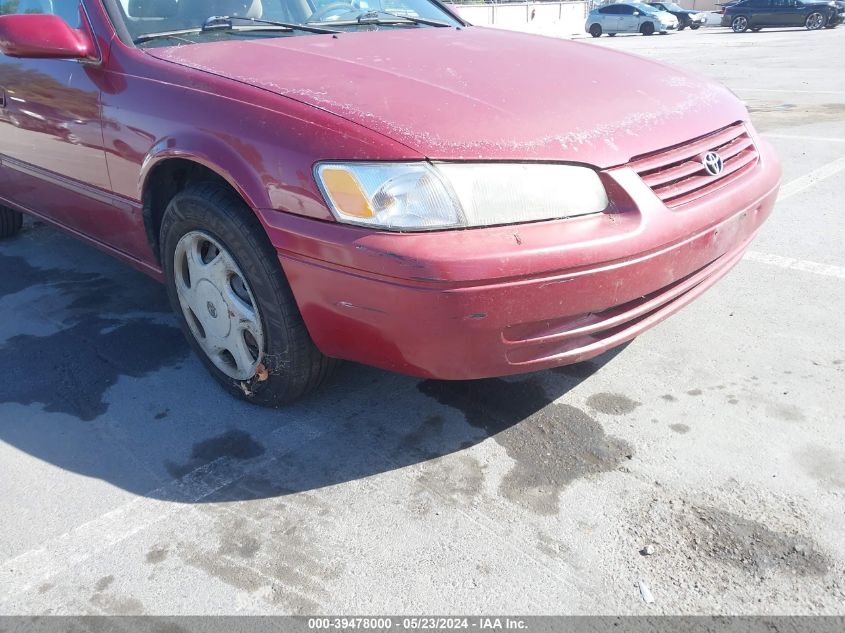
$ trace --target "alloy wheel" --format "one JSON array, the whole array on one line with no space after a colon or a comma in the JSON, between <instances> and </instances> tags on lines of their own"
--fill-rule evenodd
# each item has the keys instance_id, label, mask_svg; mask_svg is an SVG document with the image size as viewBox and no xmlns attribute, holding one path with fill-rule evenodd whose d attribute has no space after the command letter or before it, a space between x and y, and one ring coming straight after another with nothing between
<instances>
[{"instance_id":1,"label":"alloy wheel","mask_svg":"<svg viewBox=\"0 0 845 633\"><path fill-rule=\"evenodd\" d=\"M816 30L820 29L824 26L825 20L824 16L818 12L814 12L809 15L806 20L805 25L808 30Z\"/></svg>"},{"instance_id":2,"label":"alloy wheel","mask_svg":"<svg viewBox=\"0 0 845 633\"><path fill-rule=\"evenodd\" d=\"M747 19L743 16L739 16L734 19L732 23L732 27L733 31L738 33L743 32L748 29L748 23Z\"/></svg>"}]
</instances>

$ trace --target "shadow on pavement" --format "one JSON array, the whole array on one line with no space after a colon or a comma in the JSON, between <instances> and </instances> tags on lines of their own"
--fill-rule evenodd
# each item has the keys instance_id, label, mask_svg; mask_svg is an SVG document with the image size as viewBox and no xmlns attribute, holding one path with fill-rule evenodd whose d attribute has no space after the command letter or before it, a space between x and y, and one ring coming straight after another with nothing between
<instances>
[{"instance_id":1,"label":"shadow on pavement","mask_svg":"<svg viewBox=\"0 0 845 633\"><path fill-rule=\"evenodd\" d=\"M597 371L621 350L581 364L521 377L461 382L423 381L348 363L318 393L284 410L267 410L237 401L221 391L189 352L159 284L92 249L41 224L30 225L18 240L0 243L0 361L0 441L56 467L101 480L138 495L191 503L263 498L310 490L358 479L446 456L493 437L523 469L514 485L534 485L532 477L553 477L558 485L578 476L611 468L631 450L608 435L584 411L554 401ZM542 462L550 453L560 462L557 473ZM528 500L543 512L549 499Z\"/></svg>"}]
</instances>

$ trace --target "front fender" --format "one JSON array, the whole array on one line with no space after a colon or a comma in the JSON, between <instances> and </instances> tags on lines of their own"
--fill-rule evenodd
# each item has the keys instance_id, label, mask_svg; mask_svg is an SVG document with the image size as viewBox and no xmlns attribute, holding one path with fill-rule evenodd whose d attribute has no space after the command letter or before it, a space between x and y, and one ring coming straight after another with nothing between
<instances>
[{"instance_id":1,"label":"front fender","mask_svg":"<svg viewBox=\"0 0 845 633\"><path fill-rule=\"evenodd\" d=\"M242 152L234 151L229 138L225 141L210 134L205 134L193 130L178 134L174 134L158 140L151 148L142 161L138 185L138 199L142 200L151 174L158 165L169 159L182 159L197 163L207 168L226 180L253 209L264 208L271 206L267 189L258 176L261 165L250 165Z\"/></svg>"}]
</instances>

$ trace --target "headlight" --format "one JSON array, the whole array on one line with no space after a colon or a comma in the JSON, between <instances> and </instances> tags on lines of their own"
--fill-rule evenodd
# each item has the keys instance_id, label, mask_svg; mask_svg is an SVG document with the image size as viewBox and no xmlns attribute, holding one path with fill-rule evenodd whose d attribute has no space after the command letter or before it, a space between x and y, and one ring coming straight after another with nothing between
<instances>
[{"instance_id":1,"label":"headlight","mask_svg":"<svg viewBox=\"0 0 845 633\"><path fill-rule=\"evenodd\" d=\"M412 231L508 224L569 217L599 212L609 206L606 192L596 172L589 168L569 165L529 163L319 163L315 170L317 182L330 208L338 221L390 230Z\"/></svg>"}]
</instances>

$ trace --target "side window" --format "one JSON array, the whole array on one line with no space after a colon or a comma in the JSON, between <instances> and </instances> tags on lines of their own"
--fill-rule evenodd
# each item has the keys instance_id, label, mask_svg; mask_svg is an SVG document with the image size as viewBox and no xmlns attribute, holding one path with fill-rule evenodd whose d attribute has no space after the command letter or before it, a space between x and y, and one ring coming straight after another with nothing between
<instances>
[{"instance_id":1,"label":"side window","mask_svg":"<svg viewBox=\"0 0 845 633\"><path fill-rule=\"evenodd\" d=\"M623 15L633 15L635 12L635 8L627 5L620 5L619 9L620 7L619 13Z\"/></svg>"},{"instance_id":2,"label":"side window","mask_svg":"<svg viewBox=\"0 0 845 633\"><path fill-rule=\"evenodd\" d=\"M58 16L65 20L71 27L78 28L80 25L79 5L78 0L0 0L0 15L19 14L53 14Z\"/></svg>"},{"instance_id":3,"label":"side window","mask_svg":"<svg viewBox=\"0 0 845 633\"><path fill-rule=\"evenodd\" d=\"M751 8L758 9L764 9L768 8L770 3L769 0L750 0L747 6Z\"/></svg>"}]
</instances>

